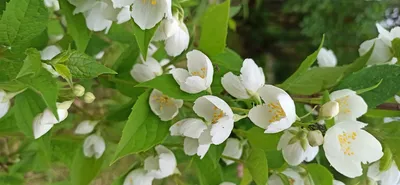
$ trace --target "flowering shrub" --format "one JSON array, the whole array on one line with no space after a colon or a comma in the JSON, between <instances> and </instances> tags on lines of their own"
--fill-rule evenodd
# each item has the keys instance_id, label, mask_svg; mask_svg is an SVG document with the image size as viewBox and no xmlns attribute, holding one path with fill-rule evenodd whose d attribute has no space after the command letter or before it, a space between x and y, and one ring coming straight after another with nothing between
<instances>
[{"instance_id":1,"label":"flowering shrub","mask_svg":"<svg viewBox=\"0 0 400 185\"><path fill-rule=\"evenodd\" d=\"M252 59L244 59L226 46L227 31L230 20L230 0L206 6L194 13L191 8L193 4L177 0L44 0L10 0L6 5L0 19L0 133L10 139L14 149L7 150L1 158L0 184L24 184L23 174L34 173L50 174L58 163L69 169L67 177L59 181L48 175L49 184L88 185L106 171L111 171L120 166L110 182L114 185L188 184L215 185L249 184L266 185L312 185L367 184L400 185L400 172L397 165L400 161L400 123L398 119L400 108L400 67L397 62L400 55L400 27L387 30L377 23L378 37L361 43L359 50L360 57L351 64L340 66L333 51L324 48L324 35L319 47L303 61L297 70L281 84L266 84L265 70ZM63 29L60 35L48 35L50 21L55 21Z\"/></svg>"}]
</instances>

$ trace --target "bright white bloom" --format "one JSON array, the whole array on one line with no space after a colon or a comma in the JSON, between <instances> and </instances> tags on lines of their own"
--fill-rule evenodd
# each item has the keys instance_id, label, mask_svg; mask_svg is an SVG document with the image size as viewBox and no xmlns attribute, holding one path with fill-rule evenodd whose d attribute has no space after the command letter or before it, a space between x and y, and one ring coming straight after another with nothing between
<instances>
[{"instance_id":1,"label":"bright white bloom","mask_svg":"<svg viewBox=\"0 0 400 185\"><path fill-rule=\"evenodd\" d=\"M173 18L172 17L171 2L171 0L133 0L132 11L131 15L134 20L135 23L143 30L152 28L165 17L169 19ZM120 2L123 1L128 2L123 5L128 4L129 6L129 2L125 0L119 0ZM114 0L115 3L116 0Z\"/></svg>"},{"instance_id":2,"label":"bright white bloom","mask_svg":"<svg viewBox=\"0 0 400 185\"><path fill-rule=\"evenodd\" d=\"M335 120L344 120L349 119L354 120L365 114L367 112L368 106L361 96L357 95L356 92L349 89L343 89L341 90L335 91L330 94L330 97L331 101L335 101L339 103L339 112L335 118L337 119Z\"/></svg>"},{"instance_id":3,"label":"bright white bloom","mask_svg":"<svg viewBox=\"0 0 400 185\"><path fill-rule=\"evenodd\" d=\"M86 20L86 24L89 30L96 31L101 31L106 30L106 34L111 27L113 21L109 19L113 16L110 14L116 14L116 10L112 9L112 7L109 3L102 1L99 1L95 2L93 7L84 13Z\"/></svg>"},{"instance_id":4,"label":"bright white bloom","mask_svg":"<svg viewBox=\"0 0 400 185\"><path fill-rule=\"evenodd\" d=\"M147 61L142 64L138 63L134 64L132 69L130 73L133 78L138 82L143 82L151 80L160 75L162 75L163 72L162 67L158 61L151 57L147 57Z\"/></svg>"},{"instance_id":5,"label":"bright white bloom","mask_svg":"<svg viewBox=\"0 0 400 185\"><path fill-rule=\"evenodd\" d=\"M324 117L325 118L331 118L337 116L339 113L339 103L336 101L330 101L324 104L323 104L320 110L320 116Z\"/></svg>"},{"instance_id":6,"label":"bright white bloom","mask_svg":"<svg viewBox=\"0 0 400 185\"><path fill-rule=\"evenodd\" d=\"M99 52L94 56L97 60L98 60L102 59L105 53L105 51L103 50Z\"/></svg>"},{"instance_id":7,"label":"bright white bloom","mask_svg":"<svg viewBox=\"0 0 400 185\"><path fill-rule=\"evenodd\" d=\"M190 156L196 154L202 158L203 158L212 143L211 142L208 138L210 137L210 132L209 134L210 129L208 129L207 125L200 119L191 118L187 118L180 121L179 121L172 126L171 126L169 130L170 130L171 136L183 136L185 137L184 144L184 150L185 154L190 155Z\"/></svg>"},{"instance_id":8,"label":"bright white bloom","mask_svg":"<svg viewBox=\"0 0 400 185\"><path fill-rule=\"evenodd\" d=\"M337 59L335 55L332 50L328 50L325 48L321 48L317 56L317 60L319 67L335 67L337 64Z\"/></svg>"},{"instance_id":9,"label":"bright white bloom","mask_svg":"<svg viewBox=\"0 0 400 185\"><path fill-rule=\"evenodd\" d=\"M76 7L73 12L73 14L83 13L87 11L88 11L94 7L97 1L98 0L68 0L69 2L70 3Z\"/></svg>"},{"instance_id":10,"label":"bright white bloom","mask_svg":"<svg viewBox=\"0 0 400 185\"><path fill-rule=\"evenodd\" d=\"M48 132L53 126L53 125L61 122L67 118L68 114L68 110L72 103L72 101L66 101L61 103L57 103L57 111L59 119L59 121L50 110L51 109L46 108L43 113L38 114L34 119L33 122L33 126L34 138L36 139L42 136Z\"/></svg>"},{"instance_id":11,"label":"bright white bloom","mask_svg":"<svg viewBox=\"0 0 400 185\"><path fill-rule=\"evenodd\" d=\"M293 169L287 168L286 170L282 172L285 176L286 175L289 181L290 185L304 185L304 181L303 179L298 172L294 171ZM273 175L269 177L268 182L269 185L284 185L283 181L281 179L278 175L274 174Z\"/></svg>"},{"instance_id":12,"label":"bright white bloom","mask_svg":"<svg viewBox=\"0 0 400 185\"><path fill-rule=\"evenodd\" d=\"M235 183L229 182L222 182L222 183L218 185L237 185Z\"/></svg>"},{"instance_id":13,"label":"bright white bloom","mask_svg":"<svg viewBox=\"0 0 400 185\"><path fill-rule=\"evenodd\" d=\"M118 14L117 17L117 24L121 24L130 20L131 16L130 15L130 8L129 6L125 6L125 8L124 6Z\"/></svg>"},{"instance_id":14,"label":"bright white bloom","mask_svg":"<svg viewBox=\"0 0 400 185\"><path fill-rule=\"evenodd\" d=\"M158 115L162 121L167 121L171 120L179 113L179 109L181 108L183 104L183 100L179 100L172 98L169 97L163 94L159 90L155 89L150 93L149 103L150 107L154 114Z\"/></svg>"},{"instance_id":15,"label":"bright white bloom","mask_svg":"<svg viewBox=\"0 0 400 185\"><path fill-rule=\"evenodd\" d=\"M368 40L363 42L360 46L359 51L360 56L365 55L371 48L374 44L374 48L370 57L367 63L368 65L381 64L385 63L393 59L393 55L391 51L391 48L387 45L381 39L377 38L374 39Z\"/></svg>"},{"instance_id":16,"label":"bright white bloom","mask_svg":"<svg viewBox=\"0 0 400 185\"><path fill-rule=\"evenodd\" d=\"M296 166L305 161L309 162L313 160L318 153L319 149L318 146L313 147L309 145L309 143L307 139L307 134L305 131L301 131L300 128L296 127L292 127L287 130L285 130L283 135L281 137L277 147L278 150L282 150L283 156L285 160L288 164L292 166ZM303 138L298 138L298 136L295 136L300 132L304 133Z\"/></svg>"},{"instance_id":17,"label":"bright white bloom","mask_svg":"<svg viewBox=\"0 0 400 185\"><path fill-rule=\"evenodd\" d=\"M154 177L148 173L147 172L147 171L142 168L138 168L140 169L136 169L130 172L125 178L123 185L152 185L152 180L153 182Z\"/></svg>"},{"instance_id":18,"label":"bright white bloom","mask_svg":"<svg viewBox=\"0 0 400 185\"><path fill-rule=\"evenodd\" d=\"M50 60L54 58L56 56L61 53L61 51L58 47L54 45L49 45L51 46L48 46L41 51L40 50L41 60Z\"/></svg>"},{"instance_id":19,"label":"bright white bloom","mask_svg":"<svg viewBox=\"0 0 400 185\"><path fill-rule=\"evenodd\" d=\"M209 95L198 98L194 103L193 110L199 116L205 119L209 126L211 124L210 131L210 141L214 144L218 145L224 142L230 135L234 125L233 113L231 109L227 103L218 97Z\"/></svg>"},{"instance_id":20,"label":"bright white bloom","mask_svg":"<svg viewBox=\"0 0 400 185\"><path fill-rule=\"evenodd\" d=\"M265 85L259 89L258 93L264 101L264 104L253 107L249 112L248 116L253 123L262 128L266 129L264 133L276 133L284 130L288 128L295 122L296 118L295 106L294 102L290 96L283 90L277 87L270 85Z\"/></svg>"},{"instance_id":21,"label":"bright white bloom","mask_svg":"<svg viewBox=\"0 0 400 185\"><path fill-rule=\"evenodd\" d=\"M226 145L223 151L222 155L230 157L237 159L241 159L240 158L242 155L243 150L243 146L239 139L233 138L228 138L226 144ZM232 164L235 162L233 161L228 159L222 158L223 161L228 165Z\"/></svg>"},{"instance_id":22,"label":"bright white bloom","mask_svg":"<svg viewBox=\"0 0 400 185\"><path fill-rule=\"evenodd\" d=\"M86 92L84 95L84 102L89 104L93 102L96 98L94 94L91 92Z\"/></svg>"},{"instance_id":23,"label":"bright white bloom","mask_svg":"<svg viewBox=\"0 0 400 185\"><path fill-rule=\"evenodd\" d=\"M121 8L132 5L135 0L111 0L113 4L113 7L116 8Z\"/></svg>"},{"instance_id":24,"label":"bright white bloom","mask_svg":"<svg viewBox=\"0 0 400 185\"><path fill-rule=\"evenodd\" d=\"M400 104L400 96L396 95L394 97L397 103Z\"/></svg>"},{"instance_id":25,"label":"bright white bloom","mask_svg":"<svg viewBox=\"0 0 400 185\"><path fill-rule=\"evenodd\" d=\"M324 139L324 143L323 148L324 148L326 157L330 163L337 171L346 176L352 178L362 175L362 170L361 163L365 164L369 162L373 162L379 160L383 156L382 147L378 140L370 134L362 129L367 124L353 120L343 120L338 122L326 132Z\"/></svg>"},{"instance_id":26,"label":"bright white bloom","mask_svg":"<svg viewBox=\"0 0 400 185\"><path fill-rule=\"evenodd\" d=\"M0 118L2 118L8 111L10 107L10 100L7 96L7 93L3 90L0 89Z\"/></svg>"},{"instance_id":27,"label":"bright white bloom","mask_svg":"<svg viewBox=\"0 0 400 185\"><path fill-rule=\"evenodd\" d=\"M342 182L337 180L333 180L333 185L346 185Z\"/></svg>"},{"instance_id":28,"label":"bright white bloom","mask_svg":"<svg viewBox=\"0 0 400 185\"><path fill-rule=\"evenodd\" d=\"M90 158L94 156L97 160L98 159L102 156L104 152L106 147L104 139L102 137L95 134L92 134L85 139L83 146L83 151L85 156Z\"/></svg>"},{"instance_id":29,"label":"bright white bloom","mask_svg":"<svg viewBox=\"0 0 400 185\"><path fill-rule=\"evenodd\" d=\"M156 31L153 38L151 39L154 41L162 41L167 39L168 38L173 36L178 31L179 27L179 21L177 18L173 17L172 19L166 19L161 22L160 25Z\"/></svg>"},{"instance_id":30,"label":"bright white bloom","mask_svg":"<svg viewBox=\"0 0 400 185\"><path fill-rule=\"evenodd\" d=\"M400 179L400 173L395 162L393 161L391 166L388 170L384 171L380 171L379 166L380 166L380 162L378 161L369 166L367 176L375 181L380 181L380 185L395 185Z\"/></svg>"},{"instance_id":31,"label":"bright white bloom","mask_svg":"<svg viewBox=\"0 0 400 185\"><path fill-rule=\"evenodd\" d=\"M80 123L77 127L74 132L76 134L88 134L92 132L99 121L85 120L81 122Z\"/></svg>"},{"instance_id":32,"label":"bright white bloom","mask_svg":"<svg viewBox=\"0 0 400 185\"><path fill-rule=\"evenodd\" d=\"M388 31L384 28L378 23L376 23L377 31L378 29L379 34L378 38L380 38L384 43L390 47L392 46L392 40L394 40L396 38L400 38L400 27L398 27L398 26L390 30L390 32Z\"/></svg>"},{"instance_id":33,"label":"bright white bloom","mask_svg":"<svg viewBox=\"0 0 400 185\"><path fill-rule=\"evenodd\" d=\"M194 50L187 53L187 64L188 70L182 69L183 68L178 68L171 70L171 72L174 78L180 86L180 90L193 94L209 89L211 85L213 78L214 71L213 66L210 60L206 55L201 52L197 50Z\"/></svg>"},{"instance_id":34,"label":"bright white bloom","mask_svg":"<svg viewBox=\"0 0 400 185\"><path fill-rule=\"evenodd\" d=\"M42 63L42 67L52 74L52 77L55 78L59 77L60 75L57 71L56 72L52 66L45 63Z\"/></svg>"},{"instance_id":35,"label":"bright white bloom","mask_svg":"<svg viewBox=\"0 0 400 185\"><path fill-rule=\"evenodd\" d=\"M240 69L241 75L237 76L230 72L229 72L222 77L221 82L224 88L228 93L236 98L241 99L248 99L254 96L258 96L257 91L265 85L265 77L262 68L257 66L257 64L251 59L245 59L242 66L241 71Z\"/></svg>"},{"instance_id":36,"label":"bright white bloom","mask_svg":"<svg viewBox=\"0 0 400 185\"><path fill-rule=\"evenodd\" d=\"M60 10L60 6L58 0L44 0L44 3L46 7L51 8L55 11L56 11Z\"/></svg>"},{"instance_id":37,"label":"bright white bloom","mask_svg":"<svg viewBox=\"0 0 400 185\"><path fill-rule=\"evenodd\" d=\"M150 175L157 179L161 179L169 176L173 174L175 169L177 166L177 164L175 156L172 151L169 150L169 149L162 145L159 145L155 147L157 154L156 156L150 156L145 159L144 164L144 169L147 170Z\"/></svg>"}]
</instances>

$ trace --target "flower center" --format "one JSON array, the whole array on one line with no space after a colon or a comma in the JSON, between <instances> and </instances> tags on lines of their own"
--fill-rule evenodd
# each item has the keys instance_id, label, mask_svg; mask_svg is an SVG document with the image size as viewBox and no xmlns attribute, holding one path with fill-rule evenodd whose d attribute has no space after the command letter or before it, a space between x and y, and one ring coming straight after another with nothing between
<instances>
[{"instance_id":1,"label":"flower center","mask_svg":"<svg viewBox=\"0 0 400 185\"><path fill-rule=\"evenodd\" d=\"M342 98L336 100L339 104L340 112L344 113L345 114L350 114L351 112L350 107L349 109L348 99L349 101L349 96L346 96Z\"/></svg>"},{"instance_id":2,"label":"flower center","mask_svg":"<svg viewBox=\"0 0 400 185\"><path fill-rule=\"evenodd\" d=\"M150 1L152 5L156 5L157 4L157 0L149 0ZM147 0L143 0L143 3L146 3L147 1Z\"/></svg>"},{"instance_id":3,"label":"flower center","mask_svg":"<svg viewBox=\"0 0 400 185\"><path fill-rule=\"evenodd\" d=\"M213 108L213 113L212 124L214 124L221 118L225 115L223 111L219 109L215 106Z\"/></svg>"},{"instance_id":4,"label":"flower center","mask_svg":"<svg viewBox=\"0 0 400 185\"><path fill-rule=\"evenodd\" d=\"M279 102L274 102L276 103L271 103L267 104L268 108L268 113L269 111L272 115L271 119L267 121L271 122L270 123L278 121L283 118L287 116L286 115L284 111Z\"/></svg>"},{"instance_id":5,"label":"flower center","mask_svg":"<svg viewBox=\"0 0 400 185\"><path fill-rule=\"evenodd\" d=\"M201 71L195 71L191 73L193 76L198 76L204 79L206 74L206 68L202 67L204 68L201 68Z\"/></svg>"},{"instance_id":6,"label":"flower center","mask_svg":"<svg viewBox=\"0 0 400 185\"><path fill-rule=\"evenodd\" d=\"M349 133L343 132L343 134L339 134L338 137L338 138L340 145L341 149L345 155L351 156L355 154L354 153L351 148L351 143L357 138L357 134L358 133L354 132Z\"/></svg>"},{"instance_id":7,"label":"flower center","mask_svg":"<svg viewBox=\"0 0 400 185\"><path fill-rule=\"evenodd\" d=\"M173 103L171 99L167 96L166 95L162 95L160 96L156 96L152 97L159 103L160 110L162 110L164 106L169 105L171 105Z\"/></svg>"},{"instance_id":8,"label":"flower center","mask_svg":"<svg viewBox=\"0 0 400 185\"><path fill-rule=\"evenodd\" d=\"M290 185L294 185L295 181L293 178L288 178L289 183Z\"/></svg>"}]
</instances>

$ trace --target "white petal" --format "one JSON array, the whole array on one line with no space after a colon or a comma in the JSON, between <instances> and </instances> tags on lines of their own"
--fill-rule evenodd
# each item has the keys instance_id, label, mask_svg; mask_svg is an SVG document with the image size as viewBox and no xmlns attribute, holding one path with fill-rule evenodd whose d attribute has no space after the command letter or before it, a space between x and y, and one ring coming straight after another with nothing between
<instances>
[{"instance_id":1,"label":"white petal","mask_svg":"<svg viewBox=\"0 0 400 185\"><path fill-rule=\"evenodd\" d=\"M400 96L396 95L394 97L397 103L400 104Z\"/></svg>"},{"instance_id":2,"label":"white petal","mask_svg":"<svg viewBox=\"0 0 400 185\"><path fill-rule=\"evenodd\" d=\"M130 73L131 73L131 76L138 82L145 82L155 78L156 77L162 74L162 68L160 64L153 58L152 57L148 57L146 62L142 63L144 64L138 64L140 63L134 64L134 65Z\"/></svg>"},{"instance_id":3,"label":"white petal","mask_svg":"<svg viewBox=\"0 0 400 185\"><path fill-rule=\"evenodd\" d=\"M107 3L98 1L99 2L96 2L94 7L87 12L85 12L86 24L89 30L96 31L100 31L105 30L111 27L112 23L112 21L105 18L104 12L109 5Z\"/></svg>"},{"instance_id":4,"label":"white petal","mask_svg":"<svg viewBox=\"0 0 400 185\"><path fill-rule=\"evenodd\" d=\"M247 92L239 77L230 72L229 72L223 76L221 80L221 83L225 90L231 95L238 99L249 99L250 97Z\"/></svg>"},{"instance_id":5,"label":"white petal","mask_svg":"<svg viewBox=\"0 0 400 185\"><path fill-rule=\"evenodd\" d=\"M354 178L359 176L362 175L362 170L361 163L358 162L358 163L352 160L344 155L340 157L336 156L331 156L328 154L326 154L326 157L332 166L335 170L344 175L350 178Z\"/></svg>"},{"instance_id":6,"label":"white petal","mask_svg":"<svg viewBox=\"0 0 400 185\"><path fill-rule=\"evenodd\" d=\"M312 161L315 158L319 151L319 147L318 146L314 147L311 147L311 146L306 150L306 154L305 154L306 156L305 161L308 162Z\"/></svg>"},{"instance_id":7,"label":"white petal","mask_svg":"<svg viewBox=\"0 0 400 185\"><path fill-rule=\"evenodd\" d=\"M186 54L187 60L187 64L189 73L193 75L197 73L197 74L201 74L205 80L205 86L208 88L211 84L213 79L214 69L212 64L210 60L205 54L200 51L196 50L192 50Z\"/></svg>"},{"instance_id":8,"label":"white petal","mask_svg":"<svg viewBox=\"0 0 400 185\"><path fill-rule=\"evenodd\" d=\"M218 185L237 185L235 183L229 182L222 182L222 183Z\"/></svg>"},{"instance_id":9,"label":"white petal","mask_svg":"<svg viewBox=\"0 0 400 185\"><path fill-rule=\"evenodd\" d=\"M59 73L54 70L52 66L45 63L42 63L42 67L52 74L53 78L56 78L60 76Z\"/></svg>"},{"instance_id":10,"label":"white petal","mask_svg":"<svg viewBox=\"0 0 400 185\"><path fill-rule=\"evenodd\" d=\"M125 8L124 6L118 14L117 17L117 24L121 24L130 20L131 16L130 15L130 8L129 6L125 6Z\"/></svg>"},{"instance_id":11,"label":"white petal","mask_svg":"<svg viewBox=\"0 0 400 185\"><path fill-rule=\"evenodd\" d=\"M321 48L320 52L318 54L317 58L319 67L335 67L337 63L337 60L335 55L332 50L328 50L325 48Z\"/></svg>"},{"instance_id":12,"label":"white petal","mask_svg":"<svg viewBox=\"0 0 400 185\"><path fill-rule=\"evenodd\" d=\"M195 94L205 90L207 89L206 82L204 79L198 76L191 76L187 78L184 84L183 83L180 87L181 90L191 94Z\"/></svg>"},{"instance_id":13,"label":"white petal","mask_svg":"<svg viewBox=\"0 0 400 185\"><path fill-rule=\"evenodd\" d=\"M255 62L251 59L245 59L243 63L243 65L240 72L241 72L241 77L243 84L247 90L248 90L253 93L256 93L260 87L261 88L264 85L265 81L265 77L263 73L259 69L259 68Z\"/></svg>"},{"instance_id":14,"label":"white petal","mask_svg":"<svg viewBox=\"0 0 400 185\"><path fill-rule=\"evenodd\" d=\"M210 134L212 137L212 143L216 145L218 145L224 142L230 135L233 129L234 124L234 120L231 117L225 116L220 119L219 120L217 123L213 124L211 129Z\"/></svg>"},{"instance_id":15,"label":"white petal","mask_svg":"<svg viewBox=\"0 0 400 185\"><path fill-rule=\"evenodd\" d=\"M210 95L199 97L194 103L193 109L195 113L201 117L203 117L206 121L210 122L212 121L214 117L214 113L217 111L222 111L224 115L228 116L229 118L233 118L233 113L231 109L227 103L223 100L218 97Z\"/></svg>"},{"instance_id":16,"label":"white petal","mask_svg":"<svg viewBox=\"0 0 400 185\"><path fill-rule=\"evenodd\" d=\"M8 111L10 107L10 101L4 101L6 102L1 102L0 105L0 118L2 118Z\"/></svg>"},{"instance_id":17,"label":"white petal","mask_svg":"<svg viewBox=\"0 0 400 185\"><path fill-rule=\"evenodd\" d=\"M392 165L390 169L384 172L382 172L381 185L389 185L396 184L400 179L400 173L395 162L392 162Z\"/></svg>"},{"instance_id":18,"label":"white petal","mask_svg":"<svg viewBox=\"0 0 400 185\"><path fill-rule=\"evenodd\" d=\"M228 139L227 140L226 145L223 151L222 155L230 157L237 159L240 159L241 156L243 151L243 148L241 143L240 140L239 140L235 138L230 138ZM221 159L228 165L233 164L234 162L234 161L223 158Z\"/></svg>"},{"instance_id":19,"label":"white petal","mask_svg":"<svg viewBox=\"0 0 400 185\"><path fill-rule=\"evenodd\" d=\"M362 55L366 54L373 45L375 43L374 49L367 63L369 65L379 64L384 63L390 60L393 56L393 55L389 46L388 46L380 39L373 39L363 42L360 46L359 51L360 55Z\"/></svg>"},{"instance_id":20,"label":"white petal","mask_svg":"<svg viewBox=\"0 0 400 185\"><path fill-rule=\"evenodd\" d=\"M184 119L176 123L169 128L171 129L169 129L172 136L183 136L193 138L199 138L202 132L206 129L207 129L207 125L200 119L190 118L186 119Z\"/></svg>"},{"instance_id":21,"label":"white petal","mask_svg":"<svg viewBox=\"0 0 400 185\"><path fill-rule=\"evenodd\" d=\"M131 15L137 25L143 30L153 28L157 23L161 21L164 16L165 18L166 14L168 14L167 10L171 8L171 4L168 4L167 0L135 0L132 6L132 11Z\"/></svg>"},{"instance_id":22,"label":"white petal","mask_svg":"<svg viewBox=\"0 0 400 185\"><path fill-rule=\"evenodd\" d=\"M53 11L58 11L60 8L58 0L44 0L44 2L45 6L49 8L53 8L55 10Z\"/></svg>"},{"instance_id":23,"label":"white petal","mask_svg":"<svg viewBox=\"0 0 400 185\"><path fill-rule=\"evenodd\" d=\"M54 45L49 45L51 46L48 46L41 51L40 50L41 59L44 60L50 60L52 59L60 53L61 53L61 51L58 47Z\"/></svg>"},{"instance_id":24,"label":"white petal","mask_svg":"<svg viewBox=\"0 0 400 185\"><path fill-rule=\"evenodd\" d=\"M376 23L376 26L379 33L379 37L384 43L390 47L391 47L391 42L393 39L390 33L378 23Z\"/></svg>"},{"instance_id":25,"label":"white petal","mask_svg":"<svg viewBox=\"0 0 400 185\"><path fill-rule=\"evenodd\" d=\"M284 185L284 184L279 176L275 174L271 175L268 179L268 184L271 185Z\"/></svg>"},{"instance_id":26,"label":"white petal","mask_svg":"<svg viewBox=\"0 0 400 185\"><path fill-rule=\"evenodd\" d=\"M280 138L279 143L278 141L277 149L280 150L281 150L288 145L290 140L292 139L294 135L289 132L289 130L285 130L281 137ZM290 129L290 130L297 131L300 129L297 127L293 127L291 128Z\"/></svg>"},{"instance_id":27,"label":"white petal","mask_svg":"<svg viewBox=\"0 0 400 185\"><path fill-rule=\"evenodd\" d=\"M189 45L190 37L187 29L185 24L184 23L180 23L182 24L178 27L177 32L170 37L165 40L165 50L169 56L175 57L179 55L185 50L187 49Z\"/></svg>"},{"instance_id":28,"label":"white petal","mask_svg":"<svg viewBox=\"0 0 400 185\"><path fill-rule=\"evenodd\" d=\"M164 178L173 174L175 169L177 166L177 164L175 156L170 150L162 145L159 145L155 147L155 149L159 156L159 165L161 174L155 175L155 178L159 179Z\"/></svg>"},{"instance_id":29,"label":"white petal","mask_svg":"<svg viewBox=\"0 0 400 185\"><path fill-rule=\"evenodd\" d=\"M77 127L74 132L76 134L87 134L91 133L94 129L95 125L99 122L97 121L85 120L81 122Z\"/></svg>"},{"instance_id":30,"label":"white petal","mask_svg":"<svg viewBox=\"0 0 400 185\"><path fill-rule=\"evenodd\" d=\"M382 147L379 141L373 136L367 132L363 130L359 130L357 133L357 138L353 141L352 145L352 149L359 160L364 163L377 161L378 160L383 156Z\"/></svg>"},{"instance_id":31,"label":"white petal","mask_svg":"<svg viewBox=\"0 0 400 185\"><path fill-rule=\"evenodd\" d=\"M382 174L379 168L380 164L379 160L378 162L376 162L369 166L368 169L367 176L375 181L377 181L381 180L382 176Z\"/></svg>"},{"instance_id":32,"label":"white petal","mask_svg":"<svg viewBox=\"0 0 400 185\"><path fill-rule=\"evenodd\" d=\"M155 34L153 38L153 41L158 41L165 40L170 37L177 33L180 28L179 27L179 21L175 18L171 18L173 19L166 19L162 21Z\"/></svg>"},{"instance_id":33,"label":"white petal","mask_svg":"<svg viewBox=\"0 0 400 185\"><path fill-rule=\"evenodd\" d=\"M185 154L191 156L197 153L197 150L199 146L198 140L196 139L194 139L187 137L184 140L184 150Z\"/></svg>"},{"instance_id":34,"label":"white petal","mask_svg":"<svg viewBox=\"0 0 400 185\"><path fill-rule=\"evenodd\" d=\"M135 0L111 0L113 4L113 7L116 8L121 8L132 5L134 1Z\"/></svg>"},{"instance_id":35,"label":"white petal","mask_svg":"<svg viewBox=\"0 0 400 185\"><path fill-rule=\"evenodd\" d=\"M47 133L53 126L53 124L42 124L41 122L43 115L42 113L41 113L34 118L33 123L33 130L34 138L37 139Z\"/></svg>"},{"instance_id":36,"label":"white petal","mask_svg":"<svg viewBox=\"0 0 400 185\"><path fill-rule=\"evenodd\" d=\"M297 142L292 144L290 144L283 148L282 152L285 160L288 164L292 166L296 166L298 165L305 160L306 154L305 156L305 152L300 143L300 141Z\"/></svg>"},{"instance_id":37,"label":"white petal","mask_svg":"<svg viewBox=\"0 0 400 185\"><path fill-rule=\"evenodd\" d=\"M286 170L282 172L284 174L290 179L293 181L293 185L304 185L304 181L302 177L301 177L299 173L290 168L287 168Z\"/></svg>"},{"instance_id":38,"label":"white petal","mask_svg":"<svg viewBox=\"0 0 400 185\"><path fill-rule=\"evenodd\" d=\"M184 69L180 68L175 68L177 69L173 69L170 71L176 81L179 85L181 85L185 84L186 80L190 75L188 71Z\"/></svg>"},{"instance_id":39,"label":"white petal","mask_svg":"<svg viewBox=\"0 0 400 185\"><path fill-rule=\"evenodd\" d=\"M167 96L163 94L159 91L155 89L154 89L151 94L149 99L149 103L150 107L154 114L155 114L160 117L161 121L167 121L171 120L178 114L179 110L179 109L182 105L182 100L176 100Z\"/></svg>"},{"instance_id":40,"label":"white petal","mask_svg":"<svg viewBox=\"0 0 400 185\"><path fill-rule=\"evenodd\" d=\"M103 138L97 135L94 134L89 136L85 139L83 146L83 151L85 156L88 157L93 157L93 156L97 159L99 159L101 157L105 150L105 142Z\"/></svg>"},{"instance_id":41,"label":"white petal","mask_svg":"<svg viewBox=\"0 0 400 185\"><path fill-rule=\"evenodd\" d=\"M367 105L361 96L357 95L356 92L348 89L342 89L344 90L340 90L333 92L332 92L330 96L331 100L336 101L339 103L339 114L337 115L337 119L339 120L343 120L350 119L354 120L367 112L368 107Z\"/></svg>"},{"instance_id":42,"label":"white petal","mask_svg":"<svg viewBox=\"0 0 400 185\"><path fill-rule=\"evenodd\" d=\"M148 174L147 171L141 168L140 169L136 169L130 172L125 178L123 185L152 185L152 180L153 182L154 177Z\"/></svg>"},{"instance_id":43,"label":"white petal","mask_svg":"<svg viewBox=\"0 0 400 185\"><path fill-rule=\"evenodd\" d=\"M333 180L333 185L346 185L342 182L337 180Z\"/></svg>"},{"instance_id":44,"label":"white petal","mask_svg":"<svg viewBox=\"0 0 400 185\"><path fill-rule=\"evenodd\" d=\"M88 11L93 8L96 4L96 1L98 0L87 0L83 1L79 0L67 0L76 7L74 11L73 10L73 14L81 13L84 12Z\"/></svg>"}]
</instances>

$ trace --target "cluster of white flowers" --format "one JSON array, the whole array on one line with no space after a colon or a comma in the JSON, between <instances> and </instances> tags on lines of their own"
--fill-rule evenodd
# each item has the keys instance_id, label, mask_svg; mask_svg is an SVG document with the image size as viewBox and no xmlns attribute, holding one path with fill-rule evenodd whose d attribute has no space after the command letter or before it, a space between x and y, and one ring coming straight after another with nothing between
<instances>
[{"instance_id":1,"label":"cluster of white flowers","mask_svg":"<svg viewBox=\"0 0 400 185\"><path fill-rule=\"evenodd\" d=\"M175 156L171 150L162 145L155 146L155 148L157 155L147 157L144 162L144 167L136 169L130 172L125 178L123 185L151 185L154 179L162 179L179 172L177 168L177 164Z\"/></svg>"}]
</instances>

